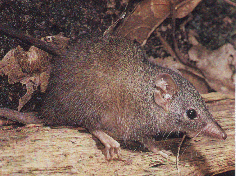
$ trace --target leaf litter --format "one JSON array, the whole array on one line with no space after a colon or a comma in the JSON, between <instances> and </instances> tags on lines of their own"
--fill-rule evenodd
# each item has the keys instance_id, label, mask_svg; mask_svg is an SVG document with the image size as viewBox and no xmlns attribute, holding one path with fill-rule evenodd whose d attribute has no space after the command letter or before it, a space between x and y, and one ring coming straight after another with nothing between
<instances>
[{"instance_id":1,"label":"leaf litter","mask_svg":"<svg viewBox=\"0 0 236 176\"><path fill-rule=\"evenodd\" d=\"M24 51L23 47L17 46L17 47L9 51L0 62L0 76L7 75L9 84L14 84L19 82L24 85L26 85L27 92L19 99L18 111L20 111L23 107L31 98L35 91L39 88L40 92L44 93L46 91L49 81L51 70L51 65L50 61L51 61L53 56L42 50L32 45L28 51ZM54 36L49 36L40 39L58 46L60 50L64 51L68 45L69 39L65 37L61 33Z\"/></svg>"}]
</instances>

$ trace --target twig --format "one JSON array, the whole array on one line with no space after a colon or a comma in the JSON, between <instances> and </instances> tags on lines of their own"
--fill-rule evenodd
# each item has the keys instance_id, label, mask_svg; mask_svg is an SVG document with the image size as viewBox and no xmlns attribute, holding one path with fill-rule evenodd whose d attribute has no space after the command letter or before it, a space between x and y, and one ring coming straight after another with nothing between
<instances>
[{"instance_id":1,"label":"twig","mask_svg":"<svg viewBox=\"0 0 236 176\"><path fill-rule=\"evenodd\" d=\"M175 37L175 33L176 19L175 20L176 13L176 9L174 7L175 5L172 1L171 4L172 2L171 7L172 5L171 9L172 25L172 32L174 47L175 52L177 56L177 58L179 61L181 63L187 66L197 70L202 75L204 75L200 69L193 65L188 61L188 58L183 55L180 51L178 47L178 45Z\"/></svg>"},{"instance_id":2,"label":"twig","mask_svg":"<svg viewBox=\"0 0 236 176\"><path fill-rule=\"evenodd\" d=\"M161 42L164 47L169 53L172 57L178 59L178 57L175 52L167 41L162 37L160 32L156 31L155 32L156 36L160 39Z\"/></svg>"},{"instance_id":3,"label":"twig","mask_svg":"<svg viewBox=\"0 0 236 176\"><path fill-rule=\"evenodd\" d=\"M104 38L106 36L108 36L114 32L115 30L116 27L117 29L118 23L120 23L127 15L127 10L129 3L128 3L125 8L121 15L119 17L112 25L107 28L103 34Z\"/></svg>"},{"instance_id":4,"label":"twig","mask_svg":"<svg viewBox=\"0 0 236 176\"><path fill-rule=\"evenodd\" d=\"M229 0L224 0L225 2L231 5L236 7L236 3L233 2Z\"/></svg>"},{"instance_id":5,"label":"twig","mask_svg":"<svg viewBox=\"0 0 236 176\"><path fill-rule=\"evenodd\" d=\"M175 35L176 19L175 17L176 13L176 9L174 8L175 4L172 3L171 6L171 10L170 8L171 15L170 13L172 20L172 34L174 46L175 52L177 56L177 59L183 64L188 66L191 65L191 64L187 62L187 58L186 60L180 51L179 51L176 39L175 40ZM183 59L185 60L182 60Z\"/></svg>"},{"instance_id":6,"label":"twig","mask_svg":"<svg viewBox=\"0 0 236 176\"><path fill-rule=\"evenodd\" d=\"M178 150L176 158L176 166L177 168L179 176L180 175L180 171L178 166L179 162L179 157L180 149L186 137L185 133L178 147Z\"/></svg>"},{"instance_id":7,"label":"twig","mask_svg":"<svg viewBox=\"0 0 236 176\"><path fill-rule=\"evenodd\" d=\"M37 47L51 54L58 56L63 55L63 52L56 46L49 43L47 43L41 40L35 38L26 34L22 33L19 32L14 29L2 24L0 24L0 32L6 33L5 34L19 39L24 42L28 43Z\"/></svg>"}]
</instances>

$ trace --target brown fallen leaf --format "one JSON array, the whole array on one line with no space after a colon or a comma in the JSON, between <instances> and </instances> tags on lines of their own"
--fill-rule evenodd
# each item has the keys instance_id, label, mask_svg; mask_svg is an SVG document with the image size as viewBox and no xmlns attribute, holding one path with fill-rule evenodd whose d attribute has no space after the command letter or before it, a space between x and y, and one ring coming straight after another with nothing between
<instances>
[{"instance_id":1,"label":"brown fallen leaf","mask_svg":"<svg viewBox=\"0 0 236 176\"><path fill-rule=\"evenodd\" d=\"M25 95L19 99L18 111L20 111L27 102L31 99L33 94L37 89L40 85L40 90L41 92L45 92L49 82L50 74L51 70L51 66L49 65L48 64L48 69L41 73L34 74L30 77L25 77L20 81L21 83L26 85L26 87L27 91Z\"/></svg>"},{"instance_id":2,"label":"brown fallen leaf","mask_svg":"<svg viewBox=\"0 0 236 176\"><path fill-rule=\"evenodd\" d=\"M28 51L23 51L23 48L22 51L19 55L16 56L18 60L18 62L23 71L23 72L31 74L32 73L40 73L45 71L48 67L49 64L50 66L50 61L52 58L53 57L46 52L32 45Z\"/></svg>"},{"instance_id":3,"label":"brown fallen leaf","mask_svg":"<svg viewBox=\"0 0 236 176\"><path fill-rule=\"evenodd\" d=\"M36 77L36 75L32 77L27 78L29 77L25 77L22 81L21 79L21 83L26 85L26 89L27 91L24 96L19 99L18 111L20 111L25 104L30 100L33 94L37 88L39 84L39 76L37 75Z\"/></svg>"},{"instance_id":4,"label":"brown fallen leaf","mask_svg":"<svg viewBox=\"0 0 236 176\"><path fill-rule=\"evenodd\" d=\"M46 90L48 84L50 72L50 62L49 62L52 56L50 56L45 52L33 46L28 50L30 51L24 51L19 45L17 48L10 50L2 60L0 63L0 70L1 76L3 75L7 75L9 84L13 84L19 82L26 85L27 92L24 96L20 98L18 107L18 111L20 111L23 106L30 100L33 94L37 89L38 85L39 86L42 93Z\"/></svg>"},{"instance_id":5,"label":"brown fallen leaf","mask_svg":"<svg viewBox=\"0 0 236 176\"><path fill-rule=\"evenodd\" d=\"M116 35L122 36L132 40L134 40L138 41L141 45L145 45L146 42L149 37L156 28L170 15L171 11L171 9L175 9L175 18L183 18L195 8L201 0L166 0L145 0L140 3L139 3L131 14L125 18L122 24L118 27L116 31Z\"/></svg>"},{"instance_id":6,"label":"brown fallen leaf","mask_svg":"<svg viewBox=\"0 0 236 176\"><path fill-rule=\"evenodd\" d=\"M16 56L23 54L23 50L19 45L18 47L9 51L5 56L0 63L0 76L7 75L8 75L8 80L9 84L13 84L20 81L21 79L27 75L27 73L24 73L18 62L18 60Z\"/></svg>"},{"instance_id":7,"label":"brown fallen leaf","mask_svg":"<svg viewBox=\"0 0 236 176\"><path fill-rule=\"evenodd\" d=\"M48 85L51 71L51 65L48 65L47 71L46 69L44 72L40 73L39 77L40 85L40 91L43 93L45 93L46 90Z\"/></svg>"},{"instance_id":8,"label":"brown fallen leaf","mask_svg":"<svg viewBox=\"0 0 236 176\"><path fill-rule=\"evenodd\" d=\"M193 35L190 38L192 42L193 46L188 52L190 60L194 61L196 62L196 66L201 70L204 75L206 81L207 81L211 88L219 92L226 94L230 94L234 95L235 93L235 84L236 76L235 72L236 68L236 51L233 46L234 45L228 44L224 45L218 49L212 51L203 46L195 40Z\"/></svg>"},{"instance_id":9,"label":"brown fallen leaf","mask_svg":"<svg viewBox=\"0 0 236 176\"><path fill-rule=\"evenodd\" d=\"M32 45L29 50L25 52L19 45L18 47L9 51L4 58L0 62L0 76L7 75L9 84L13 84L19 82L26 85L27 92L24 96L19 99L18 111L20 111L25 104L30 100L33 94L38 88L40 85L40 91L45 92L47 88L49 81L51 69L50 61L53 57L46 52ZM47 42L57 46L61 51L65 51L68 45L69 39L64 37L61 33L55 36L49 36L41 39Z\"/></svg>"}]
</instances>

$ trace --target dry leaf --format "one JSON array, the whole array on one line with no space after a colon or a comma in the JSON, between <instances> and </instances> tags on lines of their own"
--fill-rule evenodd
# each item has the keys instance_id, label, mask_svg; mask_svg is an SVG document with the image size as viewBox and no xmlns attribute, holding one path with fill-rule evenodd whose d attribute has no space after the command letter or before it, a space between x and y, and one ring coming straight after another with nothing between
<instances>
[{"instance_id":1,"label":"dry leaf","mask_svg":"<svg viewBox=\"0 0 236 176\"><path fill-rule=\"evenodd\" d=\"M19 103L18 110L19 112L25 104L30 100L33 94L37 89L40 85L40 91L44 93L46 91L49 81L51 69L51 67L52 66L48 65L47 70L41 73L34 74L30 77L25 77L20 81L21 83L26 85L26 87L27 91L25 95L19 99Z\"/></svg>"},{"instance_id":2,"label":"dry leaf","mask_svg":"<svg viewBox=\"0 0 236 176\"><path fill-rule=\"evenodd\" d=\"M34 73L38 72L40 73L46 70L49 64L50 64L50 61L52 58L53 57L46 52L34 46L31 46L29 50L27 51L22 52L20 56L19 54L17 57L19 64L23 71L23 72L30 73Z\"/></svg>"},{"instance_id":3,"label":"dry leaf","mask_svg":"<svg viewBox=\"0 0 236 176\"><path fill-rule=\"evenodd\" d=\"M118 28L116 32L118 36L119 35L125 37L129 39L138 41L141 45L144 45L151 34L170 14L172 8L176 9L175 10L175 18L183 18L195 8L201 0L187 0L183 1L179 0L172 0L172 4L170 0L144 0L136 6L136 7L132 14L129 15ZM173 5L172 7L170 6Z\"/></svg>"},{"instance_id":4,"label":"dry leaf","mask_svg":"<svg viewBox=\"0 0 236 176\"><path fill-rule=\"evenodd\" d=\"M195 45L189 50L189 56L190 60L195 61L197 66L202 72L203 73L206 80L212 89L225 94L230 94L234 95L235 93L235 81L236 77L235 73L236 67L236 51L233 46L234 45L228 44L224 45L218 49L213 51L209 50L205 47L195 41Z\"/></svg>"},{"instance_id":5,"label":"dry leaf","mask_svg":"<svg viewBox=\"0 0 236 176\"><path fill-rule=\"evenodd\" d=\"M193 9L202 1L200 0L185 0L181 2L178 0L171 0L177 5L175 6L176 14L175 12L176 17L174 18L183 18L193 11Z\"/></svg>"},{"instance_id":6,"label":"dry leaf","mask_svg":"<svg viewBox=\"0 0 236 176\"><path fill-rule=\"evenodd\" d=\"M18 47L9 51L0 63L0 76L7 75L9 84L13 84L19 82L26 85L27 92L24 96L20 98L19 102L18 111L20 111L25 104L30 100L33 94L38 88L40 85L40 91L45 92L47 88L49 81L51 69L50 61L53 57L46 52L34 46L30 47L29 51L24 51L19 45ZM69 38L63 37L62 33L55 36L48 36L40 39L57 46L61 51L65 51L67 47L69 42Z\"/></svg>"},{"instance_id":7,"label":"dry leaf","mask_svg":"<svg viewBox=\"0 0 236 176\"><path fill-rule=\"evenodd\" d=\"M0 76L7 75L8 75L8 80L9 84L13 84L20 81L20 80L28 74L24 73L23 73L22 69L18 63L18 59L17 56L21 55L25 52L23 50L19 45L18 47L9 51L4 57L0 63Z\"/></svg>"},{"instance_id":8,"label":"dry leaf","mask_svg":"<svg viewBox=\"0 0 236 176\"><path fill-rule=\"evenodd\" d=\"M39 76L37 75L38 76L30 77L25 77L22 81L21 79L21 83L26 85L27 92L26 93L23 97L19 99L18 111L20 111L25 104L30 100L33 94L37 88L39 84Z\"/></svg>"},{"instance_id":9,"label":"dry leaf","mask_svg":"<svg viewBox=\"0 0 236 176\"><path fill-rule=\"evenodd\" d=\"M28 50L30 51L24 51L19 45L17 48L10 50L2 60L0 63L0 70L1 76L3 75L7 75L9 84L13 84L17 82L21 82L21 83L26 85L27 92L26 93L19 101L18 111L20 111L23 106L30 100L35 90L36 90L39 85L43 93L46 89L48 84L50 72L50 62L51 56L47 53L33 46Z\"/></svg>"},{"instance_id":10,"label":"dry leaf","mask_svg":"<svg viewBox=\"0 0 236 176\"><path fill-rule=\"evenodd\" d=\"M46 93L45 92L49 83L49 81L51 70L51 65L49 65L47 70L41 73L40 73L39 77L40 83L40 90L42 93Z\"/></svg>"}]
</instances>

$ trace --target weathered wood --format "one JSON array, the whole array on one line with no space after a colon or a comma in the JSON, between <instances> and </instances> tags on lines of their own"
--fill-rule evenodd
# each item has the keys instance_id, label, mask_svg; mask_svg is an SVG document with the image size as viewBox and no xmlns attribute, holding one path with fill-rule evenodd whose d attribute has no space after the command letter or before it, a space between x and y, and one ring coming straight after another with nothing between
<instances>
[{"instance_id":1,"label":"weathered wood","mask_svg":"<svg viewBox=\"0 0 236 176\"><path fill-rule=\"evenodd\" d=\"M178 175L178 171L176 168L175 158L178 144L182 139L171 139L160 142L175 154L167 159L163 158L160 154L156 154L149 152L132 150L125 148L122 149L122 160L113 160L109 162L105 160L101 150L102 146L97 140L93 138L91 134L67 128L62 128L52 129L48 127L23 127L12 129L4 128L0 129L0 175L81 175ZM209 108L215 118L227 132L228 138L224 141L215 140L204 137L198 137L186 140L181 148L180 155L179 170L179 174L184 175L196 175L215 174L235 169L235 140L234 100L229 100L216 101L208 103Z\"/></svg>"}]
</instances>

